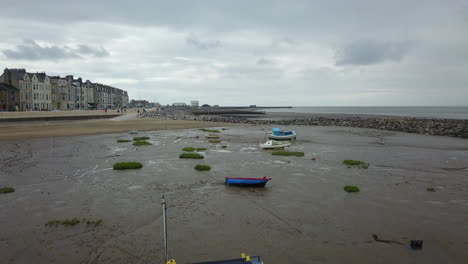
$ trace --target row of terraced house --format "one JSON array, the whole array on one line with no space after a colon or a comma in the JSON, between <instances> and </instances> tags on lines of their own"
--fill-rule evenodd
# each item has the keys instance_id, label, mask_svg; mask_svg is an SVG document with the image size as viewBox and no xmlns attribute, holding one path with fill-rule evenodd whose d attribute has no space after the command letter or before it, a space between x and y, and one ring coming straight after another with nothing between
<instances>
[{"instance_id":1,"label":"row of terraced house","mask_svg":"<svg viewBox=\"0 0 468 264\"><path fill-rule=\"evenodd\" d=\"M84 81L80 78L75 79L71 74L64 77L56 76L48 76L45 72L39 73L30 73L23 69L10 69L6 68L0 78L0 111L13 110L21 111L40 110L77 110L106 109L123 108L128 106L129 101L127 92L123 90L107 85L92 82L88 80Z\"/></svg>"}]
</instances>

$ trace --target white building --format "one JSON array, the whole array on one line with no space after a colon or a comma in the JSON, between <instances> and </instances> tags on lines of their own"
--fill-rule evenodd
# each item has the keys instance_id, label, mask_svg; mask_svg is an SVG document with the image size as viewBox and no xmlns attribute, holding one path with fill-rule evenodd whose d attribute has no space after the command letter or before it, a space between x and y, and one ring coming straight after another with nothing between
<instances>
[{"instance_id":1,"label":"white building","mask_svg":"<svg viewBox=\"0 0 468 264\"><path fill-rule=\"evenodd\" d=\"M23 111L30 110L51 110L52 108L51 85L49 77L44 73L27 73L25 69L5 69L3 74L0 77L0 81L7 83L19 89L20 93L20 101L19 110Z\"/></svg>"},{"instance_id":2,"label":"white building","mask_svg":"<svg viewBox=\"0 0 468 264\"><path fill-rule=\"evenodd\" d=\"M191 107L199 107L199 101L198 100L195 100L191 101Z\"/></svg>"}]
</instances>

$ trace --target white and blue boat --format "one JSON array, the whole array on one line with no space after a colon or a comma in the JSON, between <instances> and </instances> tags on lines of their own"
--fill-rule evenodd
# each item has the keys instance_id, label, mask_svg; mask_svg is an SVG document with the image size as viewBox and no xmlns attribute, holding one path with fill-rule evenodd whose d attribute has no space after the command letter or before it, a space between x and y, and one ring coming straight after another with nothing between
<instances>
[{"instance_id":1,"label":"white and blue boat","mask_svg":"<svg viewBox=\"0 0 468 264\"><path fill-rule=\"evenodd\" d=\"M295 131L282 131L282 130L278 128L274 128L273 127L272 132L268 133L268 138L276 140L285 140L296 139L296 135L297 136Z\"/></svg>"},{"instance_id":2,"label":"white and blue boat","mask_svg":"<svg viewBox=\"0 0 468 264\"><path fill-rule=\"evenodd\" d=\"M286 147L290 146L291 144L287 142L281 142L273 140L270 140L264 143L260 143L259 146L263 149L283 149Z\"/></svg>"},{"instance_id":3,"label":"white and blue boat","mask_svg":"<svg viewBox=\"0 0 468 264\"><path fill-rule=\"evenodd\" d=\"M250 187L264 187L269 180L271 180L271 178L265 178L267 177L259 178L240 178L226 177L225 180L225 185L247 186Z\"/></svg>"}]
</instances>

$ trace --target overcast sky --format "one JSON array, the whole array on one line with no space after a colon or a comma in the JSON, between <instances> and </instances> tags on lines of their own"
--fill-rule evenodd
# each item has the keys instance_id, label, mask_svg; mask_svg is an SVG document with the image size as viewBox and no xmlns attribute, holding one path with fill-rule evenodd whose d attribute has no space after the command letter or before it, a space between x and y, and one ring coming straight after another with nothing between
<instances>
[{"instance_id":1,"label":"overcast sky","mask_svg":"<svg viewBox=\"0 0 468 264\"><path fill-rule=\"evenodd\" d=\"M468 1L415 0L315 1L251 1L192 1L89 0L71 1L0 0L0 67L22 67L32 72L45 71L50 75L72 75L93 81L105 83L127 90L131 99L144 99L163 103L186 102L196 99L202 103L227 105L358 106L441 105L468 105Z\"/></svg>"}]
</instances>

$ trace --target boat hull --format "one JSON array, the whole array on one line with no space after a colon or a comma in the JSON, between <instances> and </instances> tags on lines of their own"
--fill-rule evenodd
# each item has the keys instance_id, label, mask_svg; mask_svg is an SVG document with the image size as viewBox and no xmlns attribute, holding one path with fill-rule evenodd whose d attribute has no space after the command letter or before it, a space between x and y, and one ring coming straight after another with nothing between
<instances>
[{"instance_id":1,"label":"boat hull","mask_svg":"<svg viewBox=\"0 0 468 264\"><path fill-rule=\"evenodd\" d=\"M290 143L286 143L277 145L274 145L270 143L270 145L267 141L267 143L263 143L262 145L262 142L259 146L263 149L284 149L285 147L289 147L290 145Z\"/></svg>"},{"instance_id":2,"label":"boat hull","mask_svg":"<svg viewBox=\"0 0 468 264\"><path fill-rule=\"evenodd\" d=\"M266 184L270 179L268 178L226 178L225 181L225 185L245 186L250 187L264 187Z\"/></svg>"},{"instance_id":3,"label":"boat hull","mask_svg":"<svg viewBox=\"0 0 468 264\"><path fill-rule=\"evenodd\" d=\"M268 137L269 139L280 140L287 140L296 139L296 135L297 136L295 132L293 134L287 135L275 135L272 133L268 133Z\"/></svg>"}]
</instances>

